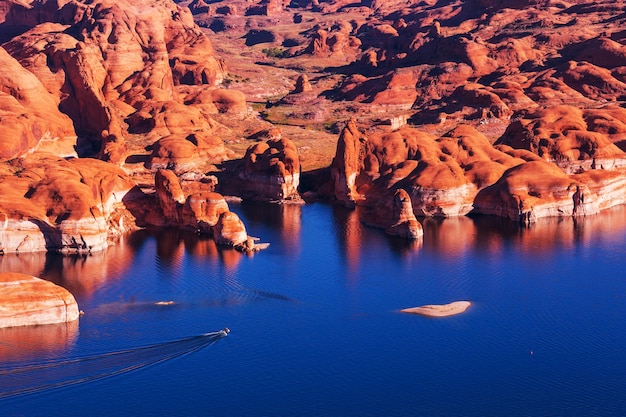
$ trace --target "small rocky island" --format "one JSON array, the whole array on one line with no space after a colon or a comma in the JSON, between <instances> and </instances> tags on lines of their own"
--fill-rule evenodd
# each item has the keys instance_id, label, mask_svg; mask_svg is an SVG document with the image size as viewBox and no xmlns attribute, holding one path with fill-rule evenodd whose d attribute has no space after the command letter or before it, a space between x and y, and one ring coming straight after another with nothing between
<instances>
[{"instance_id":1,"label":"small rocky island","mask_svg":"<svg viewBox=\"0 0 626 417\"><path fill-rule=\"evenodd\" d=\"M63 288L48 281L28 275L17 273L6 273L0 273L0 328L8 327L64 323L74 321L79 318L78 306L74 297L71 293Z\"/></svg>"},{"instance_id":2,"label":"small rocky island","mask_svg":"<svg viewBox=\"0 0 626 417\"><path fill-rule=\"evenodd\" d=\"M456 315L463 313L471 306L471 302L467 301L456 301L448 304L438 305L426 305L418 307L408 308L399 311L403 313L417 314L431 317L446 317Z\"/></svg>"}]
</instances>

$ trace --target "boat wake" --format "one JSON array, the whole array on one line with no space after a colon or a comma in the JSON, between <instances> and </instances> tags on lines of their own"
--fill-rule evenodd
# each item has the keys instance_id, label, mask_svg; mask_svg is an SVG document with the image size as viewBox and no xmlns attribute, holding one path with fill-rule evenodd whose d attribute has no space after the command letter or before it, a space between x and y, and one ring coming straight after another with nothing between
<instances>
[{"instance_id":1,"label":"boat wake","mask_svg":"<svg viewBox=\"0 0 626 417\"><path fill-rule=\"evenodd\" d=\"M29 364L0 369L0 399L30 394L92 381L125 373L195 352L218 341L229 333L228 328L217 332L213 332L181 339L123 350L88 356L62 359L34 364Z\"/></svg>"}]
</instances>

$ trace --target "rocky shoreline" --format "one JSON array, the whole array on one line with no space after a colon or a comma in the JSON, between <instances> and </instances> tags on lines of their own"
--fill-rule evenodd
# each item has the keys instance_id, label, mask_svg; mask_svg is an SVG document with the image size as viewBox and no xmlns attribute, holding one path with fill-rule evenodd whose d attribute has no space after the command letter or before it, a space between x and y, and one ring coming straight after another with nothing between
<instances>
[{"instance_id":1,"label":"rocky shoreline","mask_svg":"<svg viewBox=\"0 0 626 417\"><path fill-rule=\"evenodd\" d=\"M305 200L323 199L351 207L361 206L361 221L394 235L417 241L424 235L418 218L485 214L531 225L538 217L584 217L626 202L626 119L626 39L620 28L626 17L613 15L607 2L501 2L456 0L443 5L433 1L348 3L338 0L294 2L236 2L110 1L20 2L8 0L0 11L0 128L4 139L0 149L0 253L47 251L84 254L101 250L127 232L148 226L181 228L212 236L217 243L251 253L267 246L248 236L244 225L222 196L231 194L245 200L303 204ZM317 180L302 192L301 178L315 170L329 174L309 176Z\"/></svg>"}]
</instances>

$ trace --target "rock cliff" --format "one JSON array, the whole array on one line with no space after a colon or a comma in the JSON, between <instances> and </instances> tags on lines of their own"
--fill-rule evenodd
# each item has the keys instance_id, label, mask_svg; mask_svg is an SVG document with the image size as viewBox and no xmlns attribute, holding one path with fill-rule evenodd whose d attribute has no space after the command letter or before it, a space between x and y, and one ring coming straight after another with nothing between
<instances>
[{"instance_id":1,"label":"rock cliff","mask_svg":"<svg viewBox=\"0 0 626 417\"><path fill-rule=\"evenodd\" d=\"M135 187L135 183L118 167L95 159L76 159L64 160L54 156L37 154L24 159L16 159L7 164L0 164L0 245L3 252L30 252L39 251L88 252L100 250L124 233L135 228L133 216L126 210L123 201L128 192Z\"/></svg>"},{"instance_id":2,"label":"rock cliff","mask_svg":"<svg viewBox=\"0 0 626 417\"><path fill-rule=\"evenodd\" d=\"M10 88L8 81L3 81L14 102L11 113L30 115L18 125L32 137L27 141L7 141L5 155L11 157L37 147L38 142L55 137L77 136L81 139L77 145L78 153L97 156L115 163L124 163L129 131L153 132L161 137L176 133L210 130L213 126L209 116L201 111L194 104L184 105L178 86L216 86L223 80L224 67L214 55L211 43L195 24L189 10L168 1L160 2L145 0L130 2L103 0L92 2L77 1L57 2L51 0L42 2L6 2L4 22L0 24L0 34L16 34L3 47L19 64L2 54L0 58L7 63L2 66L20 88ZM49 120L58 120L45 129L36 123L38 115L45 114ZM2 117L2 126L14 125L9 118ZM30 79L14 78L19 74ZM18 113L18 104L25 108ZM35 94L40 100L31 100ZM137 119L143 121L138 128Z\"/></svg>"}]
</instances>

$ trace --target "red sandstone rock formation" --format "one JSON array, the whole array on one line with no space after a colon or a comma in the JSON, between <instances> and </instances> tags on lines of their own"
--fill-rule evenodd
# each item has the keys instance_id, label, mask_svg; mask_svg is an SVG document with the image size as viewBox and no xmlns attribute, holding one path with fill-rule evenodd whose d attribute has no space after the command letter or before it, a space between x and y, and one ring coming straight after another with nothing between
<instances>
[{"instance_id":1,"label":"red sandstone rock formation","mask_svg":"<svg viewBox=\"0 0 626 417\"><path fill-rule=\"evenodd\" d=\"M626 166L626 154L613 143L611 139L617 141L624 138L626 113L622 108L614 108L590 110L582 110L569 106L558 106L529 112L524 117L511 123L504 134L496 143L508 145L514 148L527 150L537 154L545 160L554 163L567 172L573 173L596 168L609 169L622 168Z\"/></svg>"},{"instance_id":2,"label":"red sandstone rock formation","mask_svg":"<svg viewBox=\"0 0 626 417\"><path fill-rule=\"evenodd\" d=\"M385 229L387 234L416 239L423 237L423 230L421 224L417 222L414 214L411 200L407 192L402 189L397 189L394 195L392 213L392 224Z\"/></svg>"},{"instance_id":3,"label":"red sandstone rock formation","mask_svg":"<svg viewBox=\"0 0 626 417\"><path fill-rule=\"evenodd\" d=\"M196 144L191 141L182 135L171 135L160 139L153 145L152 152L148 166L151 170L170 169L178 173L189 171L197 167L203 162L200 157Z\"/></svg>"},{"instance_id":4,"label":"red sandstone rock formation","mask_svg":"<svg viewBox=\"0 0 626 417\"><path fill-rule=\"evenodd\" d=\"M598 110L590 111L586 118L597 132L588 132L584 112L565 107L529 113L531 121L517 120L494 148L486 138L469 126L460 126L439 138L405 127L393 132L372 134L366 137L359 132L354 122L350 122L339 138L336 156L331 169L336 198L348 205L360 204L366 206L363 219L366 223L382 225L387 211L382 207L391 206L392 192L401 188L409 194L402 201L412 201L413 211L420 216L441 216L462 215L470 212L496 215L527 223L546 216L578 216L596 213L612 206L626 203L624 165L624 153L612 143L603 132L610 130L615 136L624 128L619 118L625 114L617 109L607 110L611 117Z\"/></svg>"},{"instance_id":5,"label":"red sandstone rock formation","mask_svg":"<svg viewBox=\"0 0 626 417\"><path fill-rule=\"evenodd\" d=\"M224 198L221 194L212 191L212 184L207 185L206 189L198 189L186 196L176 175L172 170L158 170L155 177L156 196L164 217L165 224L208 234L219 244L232 247L245 252L250 252L262 249L267 245L255 245L255 239L248 236L244 225L235 212L231 212Z\"/></svg>"},{"instance_id":6,"label":"red sandstone rock formation","mask_svg":"<svg viewBox=\"0 0 626 417\"><path fill-rule=\"evenodd\" d=\"M123 199L135 185L120 168L95 159L76 159L64 160L53 156L35 155L24 159L16 159L7 164L0 164L0 246L4 252L56 251L67 252L87 252L100 250L122 234L135 228L134 218L124 206Z\"/></svg>"},{"instance_id":7,"label":"red sandstone rock formation","mask_svg":"<svg viewBox=\"0 0 626 417\"><path fill-rule=\"evenodd\" d=\"M334 197L341 202L350 207L354 207L357 202L365 199L358 189L360 185L366 186L361 183L357 184L357 178L361 172L365 169L364 160L366 155L368 139L359 130L356 124L356 121L352 119L347 124L342 131L338 140L336 154L332 162L331 169L331 178L334 188Z\"/></svg>"},{"instance_id":8,"label":"red sandstone rock formation","mask_svg":"<svg viewBox=\"0 0 626 417\"><path fill-rule=\"evenodd\" d=\"M372 134L368 138L359 133L354 122L350 122L339 138L336 155L331 170L336 198L349 206L360 202L369 205L378 199L391 199L390 191L401 187L408 192L416 214L424 216L444 216L468 214L471 210L474 198L479 189L498 180L505 170L528 160L540 159L529 152L515 151L510 148L495 149L485 137L469 126L460 126L440 138L436 138L413 128L405 127L393 132Z\"/></svg>"},{"instance_id":9,"label":"red sandstone rock formation","mask_svg":"<svg viewBox=\"0 0 626 417\"><path fill-rule=\"evenodd\" d=\"M530 223L541 217L583 216L596 213L608 208L626 203L626 176L616 171L592 170L578 174L566 174L553 164L541 161L536 161L520 165L509 170L493 185L484 189L477 195L474 204L477 213L497 215L525 223Z\"/></svg>"},{"instance_id":10,"label":"red sandstone rock formation","mask_svg":"<svg viewBox=\"0 0 626 417\"><path fill-rule=\"evenodd\" d=\"M398 80L393 74L401 68L417 80L404 83L405 96L414 98L415 121L432 123L442 111L455 118L508 120L512 113L540 105L572 104L588 106L593 103L621 100L625 95L624 63L626 54L620 24L606 24L610 21L617 22L621 5L616 5L607 0L601 2L585 0L574 5L557 1L457 1L447 2L414 2L404 7L396 2L376 2L369 5L375 11L368 21L352 20L354 27L350 33L360 41L360 55L348 66L351 76L334 91L345 100L375 103L386 92L401 99L402 94L397 94ZM326 56L331 53L324 40L332 31L318 35L305 52Z\"/></svg>"},{"instance_id":11,"label":"red sandstone rock formation","mask_svg":"<svg viewBox=\"0 0 626 417\"><path fill-rule=\"evenodd\" d=\"M327 28L322 28L318 27L313 33L311 40L308 46L303 52L305 54L310 54L317 57L344 56L348 56L355 57L361 45L361 41L351 34L353 28L348 22L342 22Z\"/></svg>"},{"instance_id":12,"label":"red sandstone rock formation","mask_svg":"<svg viewBox=\"0 0 626 417\"><path fill-rule=\"evenodd\" d=\"M402 237L409 239L420 239L423 235L423 229L421 225L417 220L413 211L413 207L408 193L403 189L396 189L392 198L380 201L380 204L367 210L360 219L367 224L385 229L385 232L390 235Z\"/></svg>"},{"instance_id":13,"label":"red sandstone rock formation","mask_svg":"<svg viewBox=\"0 0 626 417\"><path fill-rule=\"evenodd\" d=\"M19 94L22 105L28 104L21 113L33 114L32 119L49 107L48 116L63 120L56 107L71 118L78 136L91 140L93 149L79 149L86 153L99 154L102 158L117 163L124 162L127 133L126 119L138 113L150 115L142 125L145 133L157 128L161 137L184 129L188 133L202 129L210 130L211 119L189 105L183 105L177 85L218 85L223 77L223 66L215 57L209 40L194 23L190 12L170 2L155 3L149 0L128 3L105 0L88 3L74 0L60 4L52 1L22 4L10 3L0 32L18 26L30 28L3 46L26 69L37 78L38 82L13 77L23 71L18 68L11 70L13 82L21 83L19 88L11 88L9 83L0 79L5 91L17 91L27 85L31 89L40 88L42 93L34 93L41 98L35 107L28 98L33 93ZM60 123L51 124L48 134L43 128L27 128L35 122L26 119L19 123L30 130L34 138L19 147L22 152L33 148L41 137L62 137L74 134L72 129L55 127ZM9 70L7 57L0 56L8 64L1 66ZM48 92L39 87L40 82ZM11 111L17 113L15 106Z\"/></svg>"},{"instance_id":14,"label":"red sandstone rock formation","mask_svg":"<svg viewBox=\"0 0 626 417\"><path fill-rule=\"evenodd\" d=\"M300 165L298 151L293 142L285 138L280 138L258 143L249 147L243 159L244 165L243 170L239 172L239 177L242 181L242 195L245 199L267 201L292 201L301 202L298 190L300 179Z\"/></svg>"},{"instance_id":15,"label":"red sandstone rock formation","mask_svg":"<svg viewBox=\"0 0 626 417\"><path fill-rule=\"evenodd\" d=\"M0 274L0 314L0 327L6 327L63 323L77 320L79 316L78 306L73 296L67 290L52 283L35 277L18 273L5 272Z\"/></svg>"},{"instance_id":16,"label":"red sandstone rock formation","mask_svg":"<svg viewBox=\"0 0 626 417\"><path fill-rule=\"evenodd\" d=\"M300 75L299 75L296 81L294 89L291 93L294 94L298 94L302 93L309 92L313 89L306 74L302 74Z\"/></svg>"},{"instance_id":17,"label":"red sandstone rock formation","mask_svg":"<svg viewBox=\"0 0 626 417\"><path fill-rule=\"evenodd\" d=\"M58 111L58 101L37 78L34 74L25 69L1 47L0 49L0 127L3 136L3 140L0 146L0 159L13 158L31 152L36 149L46 149L63 156L71 156L76 154L73 147L76 143L76 137L70 118Z\"/></svg>"}]
</instances>

